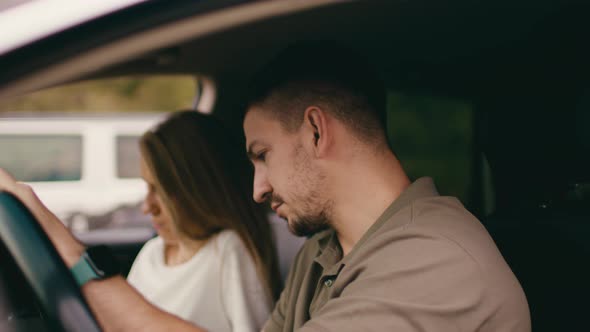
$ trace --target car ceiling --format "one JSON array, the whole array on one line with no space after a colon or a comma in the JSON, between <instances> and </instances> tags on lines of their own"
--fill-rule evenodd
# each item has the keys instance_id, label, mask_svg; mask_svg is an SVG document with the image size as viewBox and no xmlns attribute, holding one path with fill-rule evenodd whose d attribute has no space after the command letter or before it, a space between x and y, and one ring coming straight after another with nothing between
<instances>
[{"instance_id":1,"label":"car ceiling","mask_svg":"<svg viewBox=\"0 0 590 332\"><path fill-rule=\"evenodd\" d=\"M491 151L502 151L502 161L506 166L503 176L510 184L518 173L526 173L532 159L536 165L550 165L551 169L536 166L526 185L534 184L546 172L572 174L566 181L588 177L587 171L590 161L570 139L573 126L581 113L576 109L575 100L588 86L590 48L587 41L590 30L589 10L590 2L569 0L452 0L443 2L436 0L392 0L376 1L342 2L238 25L176 44L153 50L116 65L107 66L91 73L78 76L77 80L135 74L191 73L209 76L217 82L218 97L214 112L227 119L233 119L239 102L237 98L250 76L264 63L285 46L300 40L336 40L358 49L372 62L390 88L408 92L437 94L468 99L488 115L475 117L477 130L483 133L476 141ZM155 12L134 12L132 7L123 17L95 23L94 29L80 31L61 40L57 36L54 42L78 40L89 31L97 34L96 40L117 40L112 36L99 34L107 22L122 38L124 27L127 34L152 28L147 23L166 24L174 18L184 18L197 15L184 7L198 2L183 2L184 6L155 3L144 4L142 8L161 10L168 20L148 19ZM47 63L30 61L19 68L19 60L26 58L25 54L16 52L1 68L22 70L40 68ZM505 129L508 118L515 123L510 138ZM559 144L551 143L551 137L565 137ZM548 162L557 150L560 162ZM519 172L513 172L512 164L523 164ZM30 53L44 51L41 47L26 49ZM528 112L544 113L543 117L529 116ZM175 11L175 15L164 13L167 9ZM531 124L537 125L534 130L527 131ZM49 42L42 47L56 47ZM577 165L574 172L568 165ZM0 89L3 80L8 74L0 78Z\"/></svg>"},{"instance_id":2,"label":"car ceiling","mask_svg":"<svg viewBox=\"0 0 590 332\"><path fill-rule=\"evenodd\" d=\"M574 84L587 76L589 68L586 60L590 52L585 37L590 30L590 22L585 15L589 6L581 2L553 1L452 1L446 2L420 0L416 1L371 1L339 4L240 26L178 45L150 53L134 60L103 71L98 75L114 75L138 72L192 72L211 76L222 82L236 82L247 78L262 64L280 49L296 40L336 40L357 48L374 62L388 85L405 89L427 89L442 93L472 95L479 92L484 93L492 88L522 87L522 83L533 84L551 79Z\"/></svg>"},{"instance_id":3,"label":"car ceiling","mask_svg":"<svg viewBox=\"0 0 590 332\"><path fill-rule=\"evenodd\" d=\"M532 91L549 81L559 81L561 85L580 85L590 70L586 60L590 54L586 37L590 31L590 21L586 17L590 3L583 1L550 0L492 1L455 0L442 2L433 0L393 0L387 1L343 2L236 26L147 53L120 64L106 67L75 79L82 79L143 73L196 73L212 77L221 85L238 85L250 77L255 70L286 45L299 40L337 40L358 49L372 61L389 86L404 90L429 90L435 93L473 97L494 91L528 87ZM163 13L169 21L149 19L146 11L134 13L131 8L125 17L95 22L96 29L82 27L61 39L57 36L54 43L43 42L0 60L6 70L0 82L5 84L11 75L28 75L27 70L41 68L59 60L48 55L45 63L35 58L33 54L59 48L55 44L62 43L64 49L72 48L74 52L78 51L72 44L83 44L93 40L115 40L123 36L112 34L101 35L98 28L110 23L111 29L121 34L142 31L138 22L158 24L169 23L175 15ZM164 6L160 3L151 10L161 12L176 10L177 18L180 6ZM97 37L86 40L81 36L90 33ZM33 59L29 64L25 61L28 55Z\"/></svg>"}]
</instances>

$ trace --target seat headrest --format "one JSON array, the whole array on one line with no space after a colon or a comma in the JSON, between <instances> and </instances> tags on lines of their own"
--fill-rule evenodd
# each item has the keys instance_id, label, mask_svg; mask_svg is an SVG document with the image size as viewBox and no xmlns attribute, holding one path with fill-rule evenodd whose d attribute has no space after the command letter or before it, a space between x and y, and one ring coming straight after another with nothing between
<instances>
[{"instance_id":1,"label":"seat headrest","mask_svg":"<svg viewBox=\"0 0 590 332\"><path fill-rule=\"evenodd\" d=\"M501 100L494 104L483 105L479 110L476 126L476 142L478 149L485 154L491 169L498 200L517 201L524 198L535 201L557 196L564 196L573 184L590 183L590 93L581 96L566 98L562 95L538 97L540 95L515 96Z\"/></svg>"}]
</instances>

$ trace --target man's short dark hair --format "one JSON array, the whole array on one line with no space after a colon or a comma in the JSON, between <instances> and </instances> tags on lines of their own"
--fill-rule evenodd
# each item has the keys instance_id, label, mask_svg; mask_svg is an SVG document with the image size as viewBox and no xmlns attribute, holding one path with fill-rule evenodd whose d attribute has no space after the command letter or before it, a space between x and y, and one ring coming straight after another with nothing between
<instances>
[{"instance_id":1,"label":"man's short dark hair","mask_svg":"<svg viewBox=\"0 0 590 332\"><path fill-rule=\"evenodd\" d=\"M321 42L309 42L291 46L282 51L278 56L261 70L250 86L246 110L256 106L271 114L275 119L279 120L285 129L292 132L301 126L305 109L310 106L315 105L322 107L351 129L354 134L365 141L385 140L385 111L386 97L384 85L377 75L371 70L366 60L348 48L333 43Z\"/></svg>"}]
</instances>

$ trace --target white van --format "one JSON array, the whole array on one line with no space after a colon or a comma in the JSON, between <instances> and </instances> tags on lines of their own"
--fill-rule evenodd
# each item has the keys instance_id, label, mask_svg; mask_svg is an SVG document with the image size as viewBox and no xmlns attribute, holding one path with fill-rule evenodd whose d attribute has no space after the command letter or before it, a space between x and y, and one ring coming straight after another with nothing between
<instances>
[{"instance_id":1,"label":"white van","mask_svg":"<svg viewBox=\"0 0 590 332\"><path fill-rule=\"evenodd\" d=\"M128 113L124 115L94 115L70 117L62 115L53 115L40 117L21 115L0 117L0 167L6 169L20 181L30 184L43 202L69 227L76 232L83 232L94 229L112 226L121 227L143 224L148 227L147 219L140 214L138 207L145 194L145 185L140 177L140 160L138 140L143 133L157 123L164 115L160 113L140 114L136 115Z\"/></svg>"}]
</instances>

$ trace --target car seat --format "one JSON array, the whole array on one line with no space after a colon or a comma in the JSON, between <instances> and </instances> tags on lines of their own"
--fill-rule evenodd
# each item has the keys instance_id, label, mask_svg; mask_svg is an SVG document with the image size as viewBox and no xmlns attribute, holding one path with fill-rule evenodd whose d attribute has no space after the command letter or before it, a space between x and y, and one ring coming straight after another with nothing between
<instances>
[{"instance_id":1,"label":"car seat","mask_svg":"<svg viewBox=\"0 0 590 332\"><path fill-rule=\"evenodd\" d=\"M306 239L305 237L297 237L288 230L287 222L279 217L274 213L269 213L269 219L275 238L275 243L277 247L277 254L279 261L279 267L282 279L284 284L286 280L290 267L296 255Z\"/></svg>"},{"instance_id":2,"label":"car seat","mask_svg":"<svg viewBox=\"0 0 590 332\"><path fill-rule=\"evenodd\" d=\"M529 304L533 331L577 331L588 330L586 314L590 297L590 270L586 266L590 260L590 243L587 239L590 234L590 153L588 135L590 109L568 108L564 101L551 105L526 105L519 103L507 103L508 109L484 113L485 121L479 123L485 129L480 132L479 141L490 164L495 190L496 211L482 220L505 259L522 285ZM513 112L510 106L521 107L520 112Z\"/></svg>"}]
</instances>

